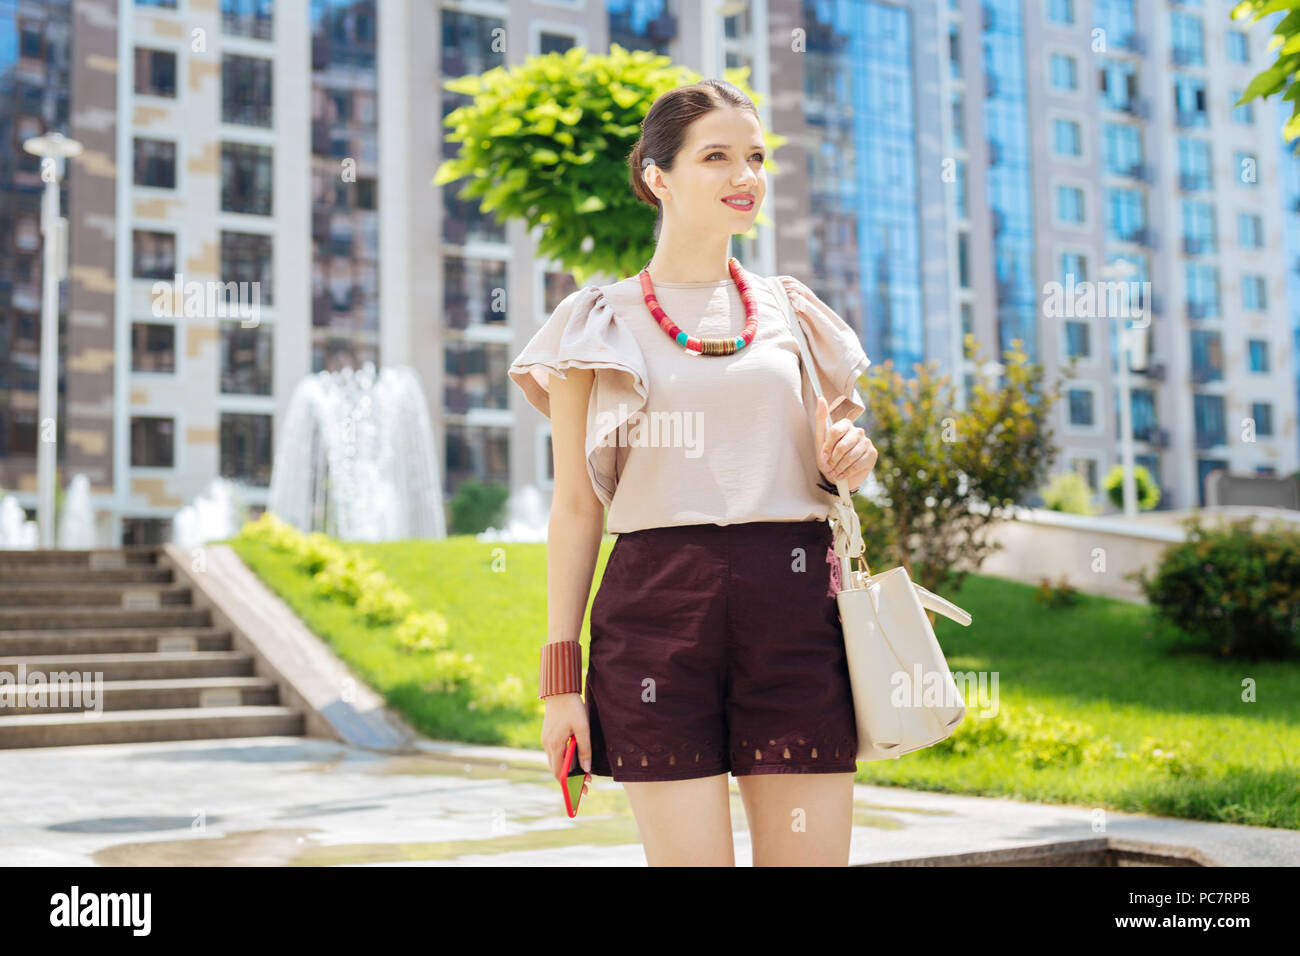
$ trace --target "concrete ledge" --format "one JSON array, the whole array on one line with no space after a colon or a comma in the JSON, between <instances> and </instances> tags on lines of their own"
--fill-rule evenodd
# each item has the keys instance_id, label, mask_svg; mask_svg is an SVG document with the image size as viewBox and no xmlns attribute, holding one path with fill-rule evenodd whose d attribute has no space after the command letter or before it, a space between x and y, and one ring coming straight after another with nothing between
<instances>
[{"instance_id":1,"label":"concrete ledge","mask_svg":"<svg viewBox=\"0 0 1300 956\"><path fill-rule=\"evenodd\" d=\"M399 716L324 643L305 626L295 613L248 569L228 545L209 545L202 548L206 567L202 573L191 570L189 553L173 544L166 544L159 550L159 563L170 567L178 580L191 586L194 606L208 609L216 625L231 632L234 648L253 656L255 674L275 680L284 704L303 713L306 736L338 741L370 750L409 754L420 735Z\"/></svg>"}]
</instances>

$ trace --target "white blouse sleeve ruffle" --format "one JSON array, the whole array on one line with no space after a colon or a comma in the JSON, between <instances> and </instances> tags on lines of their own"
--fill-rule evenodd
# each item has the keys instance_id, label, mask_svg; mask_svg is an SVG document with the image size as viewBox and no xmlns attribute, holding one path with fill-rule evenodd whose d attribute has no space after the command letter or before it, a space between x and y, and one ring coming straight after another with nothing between
<instances>
[{"instance_id":1,"label":"white blouse sleeve ruffle","mask_svg":"<svg viewBox=\"0 0 1300 956\"><path fill-rule=\"evenodd\" d=\"M508 368L510 378L520 387L529 403L550 419L549 374L565 379L566 368L595 369L595 376L588 406L585 446L588 472L596 495L606 508L610 506L617 483L617 430L646 404L648 393L648 374L646 364L634 335L597 286L585 286L565 297Z\"/></svg>"},{"instance_id":2,"label":"white blouse sleeve ruffle","mask_svg":"<svg viewBox=\"0 0 1300 956\"><path fill-rule=\"evenodd\" d=\"M858 379L872 363L865 353L857 332L803 283L792 276L782 275L777 277L790 298L793 311L798 318L833 421L846 419L852 424L865 410L865 403L857 387Z\"/></svg>"}]
</instances>

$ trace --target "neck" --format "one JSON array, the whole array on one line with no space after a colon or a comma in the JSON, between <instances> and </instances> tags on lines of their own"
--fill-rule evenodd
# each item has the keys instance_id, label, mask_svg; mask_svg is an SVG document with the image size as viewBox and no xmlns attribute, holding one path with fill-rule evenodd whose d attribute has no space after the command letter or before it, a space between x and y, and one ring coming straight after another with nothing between
<instances>
[{"instance_id":1,"label":"neck","mask_svg":"<svg viewBox=\"0 0 1300 956\"><path fill-rule=\"evenodd\" d=\"M713 282L732 279L728 264L729 254L729 237L723 237L720 242L714 237L706 236L695 242L687 243L671 242L661 230L661 236L653 256L646 267L652 282L680 283L703 282Z\"/></svg>"}]
</instances>

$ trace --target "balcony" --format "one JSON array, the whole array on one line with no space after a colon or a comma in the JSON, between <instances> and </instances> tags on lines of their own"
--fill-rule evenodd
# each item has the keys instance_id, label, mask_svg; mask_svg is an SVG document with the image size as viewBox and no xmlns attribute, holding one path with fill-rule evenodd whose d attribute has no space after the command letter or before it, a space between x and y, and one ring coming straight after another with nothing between
<instances>
[{"instance_id":1,"label":"balcony","mask_svg":"<svg viewBox=\"0 0 1300 956\"><path fill-rule=\"evenodd\" d=\"M1148 439L1149 443L1155 448L1161 450L1167 450L1171 444L1171 435L1169 430L1161 428L1153 428Z\"/></svg>"},{"instance_id":2,"label":"balcony","mask_svg":"<svg viewBox=\"0 0 1300 956\"><path fill-rule=\"evenodd\" d=\"M1204 303L1193 301L1189 301L1185 303L1186 316L1190 319L1201 319L1208 317L1208 311Z\"/></svg>"},{"instance_id":3,"label":"balcony","mask_svg":"<svg viewBox=\"0 0 1300 956\"><path fill-rule=\"evenodd\" d=\"M1199 174L1187 173L1180 173L1179 178L1179 189L1184 192L1191 192L1204 191L1210 189L1210 181L1208 177Z\"/></svg>"},{"instance_id":4,"label":"balcony","mask_svg":"<svg viewBox=\"0 0 1300 956\"><path fill-rule=\"evenodd\" d=\"M1194 364L1189 377L1194 385L1203 385L1222 380L1222 369L1214 365L1198 365Z\"/></svg>"},{"instance_id":5,"label":"balcony","mask_svg":"<svg viewBox=\"0 0 1300 956\"><path fill-rule=\"evenodd\" d=\"M1198 430L1195 439L1195 445L1198 450L1204 450L1223 445L1227 442L1222 432L1206 434Z\"/></svg>"},{"instance_id":6,"label":"balcony","mask_svg":"<svg viewBox=\"0 0 1300 956\"><path fill-rule=\"evenodd\" d=\"M1167 377L1167 366L1163 363L1149 362L1144 372L1145 378L1150 382L1157 383L1161 383L1165 381Z\"/></svg>"},{"instance_id":7,"label":"balcony","mask_svg":"<svg viewBox=\"0 0 1300 956\"><path fill-rule=\"evenodd\" d=\"M1196 128L1208 126L1206 112L1203 110L1187 110L1177 109L1175 112L1175 119L1176 125L1182 128Z\"/></svg>"},{"instance_id":8,"label":"balcony","mask_svg":"<svg viewBox=\"0 0 1300 956\"><path fill-rule=\"evenodd\" d=\"M1204 66L1204 55L1203 50L1193 48L1179 47L1175 46L1171 52L1171 60L1174 67L1197 66Z\"/></svg>"},{"instance_id":9,"label":"balcony","mask_svg":"<svg viewBox=\"0 0 1300 956\"><path fill-rule=\"evenodd\" d=\"M1151 183L1154 178L1154 172L1151 167L1144 163L1139 162L1130 165L1124 174L1133 179L1146 183Z\"/></svg>"},{"instance_id":10,"label":"balcony","mask_svg":"<svg viewBox=\"0 0 1300 956\"><path fill-rule=\"evenodd\" d=\"M1183 253L1190 256L1210 254L1216 251L1214 241L1211 237L1196 236L1184 236L1182 240Z\"/></svg>"}]
</instances>

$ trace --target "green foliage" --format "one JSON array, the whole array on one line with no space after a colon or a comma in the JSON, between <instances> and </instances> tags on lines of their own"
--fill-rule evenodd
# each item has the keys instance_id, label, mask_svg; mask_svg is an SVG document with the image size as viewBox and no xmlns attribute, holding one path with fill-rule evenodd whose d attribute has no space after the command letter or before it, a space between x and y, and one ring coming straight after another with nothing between
<instances>
[{"instance_id":1,"label":"green foliage","mask_svg":"<svg viewBox=\"0 0 1300 956\"><path fill-rule=\"evenodd\" d=\"M1300 67L1300 0L1243 0L1232 9L1231 15L1234 20L1250 20L1254 22L1285 12L1273 26L1268 49L1277 51L1274 63L1256 75L1247 86L1234 106L1242 105L1256 98L1266 98L1282 91L1282 99L1292 103L1292 113L1282 128L1283 138L1288 141L1296 140L1295 149L1300 152L1300 82L1296 74Z\"/></svg>"},{"instance_id":2,"label":"green foliage","mask_svg":"<svg viewBox=\"0 0 1300 956\"><path fill-rule=\"evenodd\" d=\"M448 91L472 97L474 101L453 111L444 120L447 141L461 143L458 155L441 163L432 182L436 186L470 177L460 196L481 198L483 212L496 211L498 223L517 217L538 234L538 252L570 271L580 286L596 275L626 276L638 272L653 255L656 210L636 199L630 188L627 159L640 136L642 122L654 100L663 93L704 77L650 51L628 51L614 43L608 55L593 55L584 47L530 58L515 68L500 67L445 82ZM764 99L746 85L749 68L725 70L725 78L746 92L758 106ZM776 172L770 154L788 138L765 132L769 158L764 165ZM754 225L771 222L760 213Z\"/></svg>"},{"instance_id":3,"label":"green foliage","mask_svg":"<svg viewBox=\"0 0 1300 956\"><path fill-rule=\"evenodd\" d=\"M1135 465L1133 470L1138 511L1150 510L1156 507L1161 498L1161 490L1148 470L1143 465ZM1123 509L1123 469L1121 465L1114 465L1103 481L1103 487L1110 501L1118 508Z\"/></svg>"},{"instance_id":4,"label":"green foliage","mask_svg":"<svg viewBox=\"0 0 1300 956\"><path fill-rule=\"evenodd\" d=\"M508 486L495 483L485 483L476 478L468 478L459 485L450 503L452 522L452 534L475 534L500 524L504 515L504 508L509 496Z\"/></svg>"},{"instance_id":5,"label":"green foliage","mask_svg":"<svg viewBox=\"0 0 1300 956\"><path fill-rule=\"evenodd\" d=\"M1058 582L1054 585L1049 578L1045 576L1041 579L1034 596L1035 601L1046 606L1055 608L1076 606L1079 602L1079 592L1070 584L1066 575L1062 574Z\"/></svg>"},{"instance_id":6,"label":"green foliage","mask_svg":"<svg viewBox=\"0 0 1300 956\"><path fill-rule=\"evenodd\" d=\"M1042 366L1030 364L1017 339L1004 355L1003 381L994 387L976 378L965 410L958 410L950 377L937 375L933 363L914 365L915 377L905 380L890 361L869 368L864 376L868 423L863 427L881 453L873 474L880 489L876 498L880 513L870 520L887 526L873 532L898 549L899 560L913 579L932 591L958 590L965 577L999 546L982 535L989 523L1014 516L1011 508L1042 480L1047 464L1057 455L1047 417L1060 391L1044 391ZM975 340L968 335L965 344L968 357L974 358ZM863 520L864 541L870 525Z\"/></svg>"},{"instance_id":7,"label":"green foliage","mask_svg":"<svg viewBox=\"0 0 1300 956\"><path fill-rule=\"evenodd\" d=\"M1092 502L1092 492L1085 478L1077 471L1070 470L1054 475L1048 484L1039 489L1039 493L1043 500L1045 509L1059 512L1086 515L1094 515L1097 510Z\"/></svg>"},{"instance_id":8,"label":"green foliage","mask_svg":"<svg viewBox=\"0 0 1300 956\"><path fill-rule=\"evenodd\" d=\"M1252 530L1249 519L1207 529L1195 517L1183 523L1188 530L1187 540L1166 549L1152 576L1145 569L1134 576L1158 615L1219 657L1254 660L1291 657L1300 646L1300 532L1275 519L1264 531Z\"/></svg>"},{"instance_id":9,"label":"green foliage","mask_svg":"<svg viewBox=\"0 0 1300 956\"><path fill-rule=\"evenodd\" d=\"M993 746L1013 744L1012 760L1031 769L1066 766L1093 766L1123 762L1135 763L1144 769L1179 776L1204 776L1204 767L1195 759L1190 741L1180 741L1177 749L1164 745L1155 737L1144 736L1135 751L1127 751L1109 735L1101 735L1091 724L1044 713L1031 705L1019 709L1004 705L987 717L972 709L951 736L933 746L933 750L960 756L972 756Z\"/></svg>"}]
</instances>

